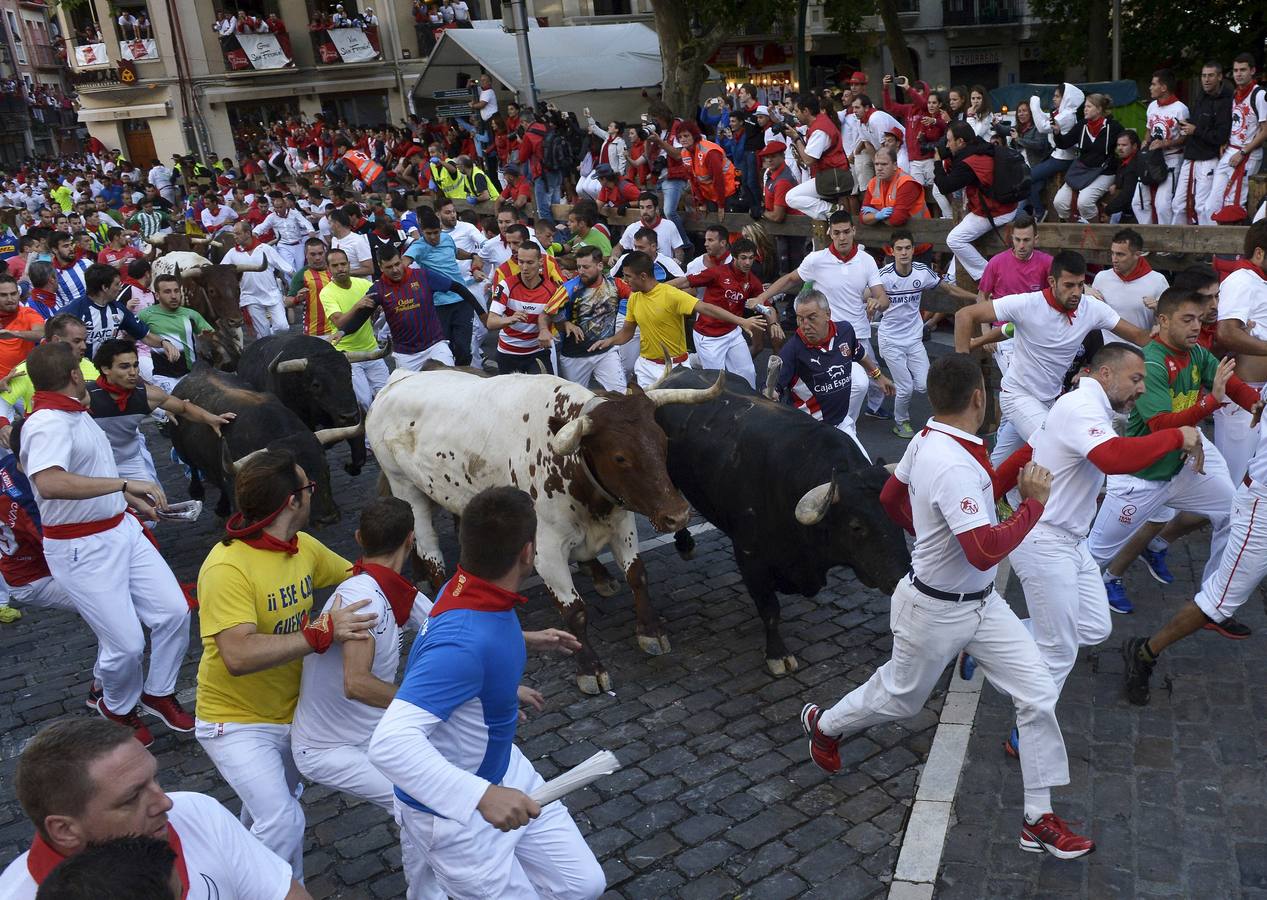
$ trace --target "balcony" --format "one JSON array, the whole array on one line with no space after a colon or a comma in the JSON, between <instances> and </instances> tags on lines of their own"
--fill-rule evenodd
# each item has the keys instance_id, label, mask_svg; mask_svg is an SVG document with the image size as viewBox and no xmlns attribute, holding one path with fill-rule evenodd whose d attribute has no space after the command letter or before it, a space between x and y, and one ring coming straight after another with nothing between
<instances>
[{"instance_id":1,"label":"balcony","mask_svg":"<svg viewBox=\"0 0 1267 900\"><path fill-rule=\"evenodd\" d=\"M289 33L282 31L275 33L237 33L219 36L225 66L230 73L275 70L295 67Z\"/></svg>"},{"instance_id":2,"label":"balcony","mask_svg":"<svg viewBox=\"0 0 1267 900\"><path fill-rule=\"evenodd\" d=\"M375 61L381 59L381 47L377 26L364 29L354 27L309 30L315 60L318 66L337 65Z\"/></svg>"},{"instance_id":3,"label":"balcony","mask_svg":"<svg viewBox=\"0 0 1267 900\"><path fill-rule=\"evenodd\" d=\"M29 41L25 45L29 63L37 68L50 69L59 69L64 63L55 48L48 44Z\"/></svg>"},{"instance_id":4,"label":"balcony","mask_svg":"<svg viewBox=\"0 0 1267 900\"><path fill-rule=\"evenodd\" d=\"M53 108L45 106L32 106L29 111L33 122L52 127L72 127L77 125L77 114L74 109Z\"/></svg>"},{"instance_id":5,"label":"balcony","mask_svg":"<svg viewBox=\"0 0 1267 900\"><path fill-rule=\"evenodd\" d=\"M943 0L943 27L968 26L984 26L1014 24L1019 24L1022 19L1022 0Z\"/></svg>"}]
</instances>

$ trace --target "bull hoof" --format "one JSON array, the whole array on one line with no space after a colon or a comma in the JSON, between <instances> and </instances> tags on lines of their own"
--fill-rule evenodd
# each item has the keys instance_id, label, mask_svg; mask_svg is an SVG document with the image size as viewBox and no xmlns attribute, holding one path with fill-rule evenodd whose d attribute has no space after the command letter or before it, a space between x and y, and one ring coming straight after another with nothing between
<instances>
[{"instance_id":1,"label":"bull hoof","mask_svg":"<svg viewBox=\"0 0 1267 900\"><path fill-rule=\"evenodd\" d=\"M671 646L670 641L667 635L650 636L646 635L638 635L637 640L640 648L644 653L654 656L663 655L671 652Z\"/></svg>"},{"instance_id":2,"label":"bull hoof","mask_svg":"<svg viewBox=\"0 0 1267 900\"><path fill-rule=\"evenodd\" d=\"M363 468L349 463L344 465L344 471L350 476L356 476L360 474Z\"/></svg>"},{"instance_id":3,"label":"bull hoof","mask_svg":"<svg viewBox=\"0 0 1267 900\"><path fill-rule=\"evenodd\" d=\"M600 597L607 598L614 596L619 590L619 586L614 579L608 579L604 580L596 580L593 582L595 591Z\"/></svg>"},{"instance_id":4,"label":"bull hoof","mask_svg":"<svg viewBox=\"0 0 1267 900\"><path fill-rule=\"evenodd\" d=\"M582 693L590 695L595 695L610 690L611 685L610 676L605 672L601 672L596 675L577 674L577 680L578 686Z\"/></svg>"},{"instance_id":5,"label":"bull hoof","mask_svg":"<svg viewBox=\"0 0 1267 900\"><path fill-rule=\"evenodd\" d=\"M688 549L678 548L678 553L681 559L685 561L690 561L694 559L696 555L696 549L693 545Z\"/></svg>"},{"instance_id":6,"label":"bull hoof","mask_svg":"<svg viewBox=\"0 0 1267 900\"><path fill-rule=\"evenodd\" d=\"M799 664L794 656L790 655L780 658L767 659L766 663L769 673L777 677L781 677L795 671L799 668Z\"/></svg>"}]
</instances>

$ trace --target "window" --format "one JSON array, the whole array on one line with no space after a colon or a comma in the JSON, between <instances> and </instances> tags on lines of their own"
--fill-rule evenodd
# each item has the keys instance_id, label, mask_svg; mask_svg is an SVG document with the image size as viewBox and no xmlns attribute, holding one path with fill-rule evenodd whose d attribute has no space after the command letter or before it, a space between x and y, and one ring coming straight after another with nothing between
<instances>
[{"instance_id":1,"label":"window","mask_svg":"<svg viewBox=\"0 0 1267 900\"><path fill-rule=\"evenodd\" d=\"M28 61L24 45L16 16L12 11L6 10L5 13L7 21L8 29L12 37L16 55L16 59L19 64L27 64Z\"/></svg>"},{"instance_id":2,"label":"window","mask_svg":"<svg viewBox=\"0 0 1267 900\"><path fill-rule=\"evenodd\" d=\"M596 16L605 16L630 15L632 12L630 0L593 0L593 14Z\"/></svg>"}]
</instances>

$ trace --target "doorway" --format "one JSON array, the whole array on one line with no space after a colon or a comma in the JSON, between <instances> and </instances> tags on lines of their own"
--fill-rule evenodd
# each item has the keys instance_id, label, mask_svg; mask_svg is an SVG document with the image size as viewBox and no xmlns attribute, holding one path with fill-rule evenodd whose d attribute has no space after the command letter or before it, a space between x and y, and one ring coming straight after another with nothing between
<instances>
[{"instance_id":1,"label":"doorway","mask_svg":"<svg viewBox=\"0 0 1267 900\"><path fill-rule=\"evenodd\" d=\"M128 158L135 166L148 166L152 160L157 159L152 133L147 120L143 119L125 120L124 125L125 139Z\"/></svg>"}]
</instances>

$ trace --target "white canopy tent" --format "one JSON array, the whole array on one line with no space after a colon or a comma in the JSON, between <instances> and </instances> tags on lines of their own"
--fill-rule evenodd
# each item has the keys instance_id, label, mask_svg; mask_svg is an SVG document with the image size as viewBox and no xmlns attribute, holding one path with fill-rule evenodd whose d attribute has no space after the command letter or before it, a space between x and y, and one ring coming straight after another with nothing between
<instances>
[{"instance_id":1,"label":"white canopy tent","mask_svg":"<svg viewBox=\"0 0 1267 900\"><path fill-rule=\"evenodd\" d=\"M647 101L642 92L654 97L662 78L659 38L649 26L639 23L531 28L528 35L538 98L554 102L562 109L578 113L587 105L597 120L633 120L646 111ZM456 88L458 72L477 77L481 68L508 90L518 95L522 86L516 37L499 28L446 29L429 59L414 89L422 114L433 101L433 92Z\"/></svg>"}]
</instances>

